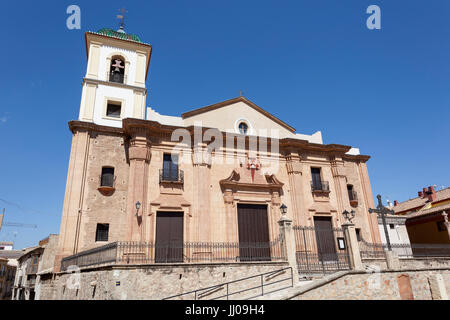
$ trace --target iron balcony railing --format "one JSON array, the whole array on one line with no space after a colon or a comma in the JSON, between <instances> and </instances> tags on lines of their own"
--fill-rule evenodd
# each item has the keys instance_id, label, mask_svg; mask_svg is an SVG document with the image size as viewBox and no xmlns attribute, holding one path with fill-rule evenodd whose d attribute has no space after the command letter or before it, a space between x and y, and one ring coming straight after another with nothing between
<instances>
[{"instance_id":1,"label":"iron balcony railing","mask_svg":"<svg viewBox=\"0 0 450 320\"><path fill-rule=\"evenodd\" d=\"M114 188L115 186L116 176L114 175L99 175L99 181L100 187L109 187Z\"/></svg>"},{"instance_id":2,"label":"iron balcony railing","mask_svg":"<svg viewBox=\"0 0 450 320\"><path fill-rule=\"evenodd\" d=\"M184 183L184 174L183 170L161 169L160 170L160 174L159 179L160 183L163 182L177 182Z\"/></svg>"},{"instance_id":3,"label":"iron balcony railing","mask_svg":"<svg viewBox=\"0 0 450 320\"><path fill-rule=\"evenodd\" d=\"M62 259L61 266L61 271L66 271L69 266L76 266L80 268L111 264L150 264L159 263L163 264L186 263L231 263L277 261L286 261L285 254L282 245L282 240L281 235L273 241L262 243L242 243L226 242L222 243L212 242L176 242L164 243L142 242L116 242L82 252L76 254Z\"/></svg>"},{"instance_id":4,"label":"iron balcony railing","mask_svg":"<svg viewBox=\"0 0 450 320\"><path fill-rule=\"evenodd\" d=\"M327 181L311 181L311 188L313 192L330 192L329 182Z\"/></svg>"}]
</instances>

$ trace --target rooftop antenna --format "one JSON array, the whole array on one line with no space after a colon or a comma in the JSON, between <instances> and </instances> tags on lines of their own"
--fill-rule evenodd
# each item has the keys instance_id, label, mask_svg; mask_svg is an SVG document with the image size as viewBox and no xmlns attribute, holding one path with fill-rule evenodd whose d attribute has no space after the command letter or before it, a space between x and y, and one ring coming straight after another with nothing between
<instances>
[{"instance_id":1,"label":"rooftop antenna","mask_svg":"<svg viewBox=\"0 0 450 320\"><path fill-rule=\"evenodd\" d=\"M122 8L120 10L119 8L120 15L117 15L117 18L120 19L119 26L119 30L116 32L125 33L124 28L125 22L124 24L125 15L128 11L126 9Z\"/></svg>"},{"instance_id":2,"label":"rooftop antenna","mask_svg":"<svg viewBox=\"0 0 450 320\"><path fill-rule=\"evenodd\" d=\"M243 97L243 91L241 90L239 90L239 93L240 97Z\"/></svg>"}]
</instances>

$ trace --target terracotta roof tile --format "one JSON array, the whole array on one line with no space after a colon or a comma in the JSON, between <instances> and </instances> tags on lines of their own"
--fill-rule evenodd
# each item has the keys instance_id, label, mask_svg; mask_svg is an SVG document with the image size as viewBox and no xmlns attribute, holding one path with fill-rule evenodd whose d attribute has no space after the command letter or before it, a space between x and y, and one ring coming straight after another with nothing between
<instances>
[{"instance_id":1,"label":"terracotta roof tile","mask_svg":"<svg viewBox=\"0 0 450 320\"><path fill-rule=\"evenodd\" d=\"M425 206L425 204L427 204L428 199L426 198L421 198L417 197L417 198L412 199L399 203L396 207L395 205L393 209L395 213L411 210L416 208ZM450 199L450 187L445 189L436 192L436 199L433 203L449 199Z\"/></svg>"}]
</instances>

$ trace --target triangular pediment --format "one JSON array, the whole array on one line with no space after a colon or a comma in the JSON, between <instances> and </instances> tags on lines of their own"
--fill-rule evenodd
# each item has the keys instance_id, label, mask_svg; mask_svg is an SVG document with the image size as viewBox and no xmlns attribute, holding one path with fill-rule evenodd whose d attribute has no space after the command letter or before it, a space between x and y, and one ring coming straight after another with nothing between
<instances>
[{"instance_id":1,"label":"triangular pediment","mask_svg":"<svg viewBox=\"0 0 450 320\"><path fill-rule=\"evenodd\" d=\"M266 130L277 129L282 131L283 136L288 136L294 134L295 129L284 122L267 111L263 109L244 97L236 98L193 110L182 114L183 121L189 125L193 125L197 122L201 122L204 127L218 128L222 131L236 131L238 124L242 121L247 123L249 127L249 135L256 135L258 130Z\"/></svg>"}]
</instances>

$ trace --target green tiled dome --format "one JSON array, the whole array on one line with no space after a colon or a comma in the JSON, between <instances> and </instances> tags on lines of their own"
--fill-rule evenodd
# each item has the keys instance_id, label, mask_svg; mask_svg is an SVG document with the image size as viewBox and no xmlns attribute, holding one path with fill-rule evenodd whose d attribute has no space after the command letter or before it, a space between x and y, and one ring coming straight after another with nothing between
<instances>
[{"instance_id":1,"label":"green tiled dome","mask_svg":"<svg viewBox=\"0 0 450 320\"><path fill-rule=\"evenodd\" d=\"M128 40L137 42L142 43L142 42L139 37L139 36L132 34L128 34L119 32L109 28L104 28L99 30L98 29L97 33L100 34L125 40Z\"/></svg>"}]
</instances>

